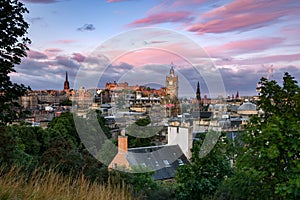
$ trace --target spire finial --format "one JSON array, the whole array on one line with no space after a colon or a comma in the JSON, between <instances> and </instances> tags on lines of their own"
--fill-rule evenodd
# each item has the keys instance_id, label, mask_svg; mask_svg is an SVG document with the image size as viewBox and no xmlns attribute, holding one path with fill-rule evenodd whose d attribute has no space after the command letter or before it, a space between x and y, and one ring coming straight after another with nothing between
<instances>
[{"instance_id":1,"label":"spire finial","mask_svg":"<svg viewBox=\"0 0 300 200\"><path fill-rule=\"evenodd\" d=\"M66 76L65 81L68 81L68 74L66 70Z\"/></svg>"},{"instance_id":2,"label":"spire finial","mask_svg":"<svg viewBox=\"0 0 300 200\"><path fill-rule=\"evenodd\" d=\"M197 87L196 96L197 100L201 100L200 86L199 82L198 80Z\"/></svg>"},{"instance_id":3,"label":"spire finial","mask_svg":"<svg viewBox=\"0 0 300 200\"><path fill-rule=\"evenodd\" d=\"M173 62L171 62L170 75L174 76L174 66Z\"/></svg>"},{"instance_id":4,"label":"spire finial","mask_svg":"<svg viewBox=\"0 0 300 200\"><path fill-rule=\"evenodd\" d=\"M69 90L70 88L69 87L68 74L66 70L66 75L64 85L64 90Z\"/></svg>"}]
</instances>

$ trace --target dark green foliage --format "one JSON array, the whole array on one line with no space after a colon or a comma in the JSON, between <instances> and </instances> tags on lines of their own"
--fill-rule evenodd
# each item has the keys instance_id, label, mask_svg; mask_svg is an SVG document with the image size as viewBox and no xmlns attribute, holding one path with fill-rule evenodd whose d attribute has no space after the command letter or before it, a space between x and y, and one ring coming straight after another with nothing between
<instances>
[{"instance_id":1,"label":"dark green foliage","mask_svg":"<svg viewBox=\"0 0 300 200\"><path fill-rule=\"evenodd\" d=\"M19 85L10 81L9 73L15 72L14 65L20 64L21 58L26 56L26 50L28 50L27 45L31 42L28 38L24 36L27 32L28 27L29 27L28 23L24 21L23 15L28 12L22 3L17 0L1 0L0 3L0 125L10 122L19 117L19 110L16 109L21 106L17 102L18 98L24 94L28 88L23 85Z\"/></svg>"},{"instance_id":2,"label":"dark green foliage","mask_svg":"<svg viewBox=\"0 0 300 200\"><path fill-rule=\"evenodd\" d=\"M155 144L153 143L152 142L152 138L144 138L136 137L129 135L128 136L128 147L131 148L141 147L152 146Z\"/></svg>"},{"instance_id":3,"label":"dark green foliage","mask_svg":"<svg viewBox=\"0 0 300 200\"><path fill-rule=\"evenodd\" d=\"M39 127L35 127L25 124L20 126L14 125L15 126L0 127L0 164L8 166L17 165L21 166L28 171L29 167L31 169L37 168L40 170L53 168L58 172L62 172L66 174L72 174L76 176L83 174L90 180L95 181L107 181L108 176L107 167L105 166L90 154L81 142L74 125L73 116L71 113L63 113L60 117L56 117L49 123L49 127L45 130ZM81 119L81 121L85 122L88 120Z\"/></svg>"},{"instance_id":4,"label":"dark green foliage","mask_svg":"<svg viewBox=\"0 0 300 200\"><path fill-rule=\"evenodd\" d=\"M155 181L152 177L154 174L154 172L145 172L145 169L142 167L135 167L128 173L129 172L115 171L116 170L110 171L110 177L117 183L121 182L125 182L127 186L128 185L132 186L134 194L141 199L150 200L163 200L174 199L172 196L171 188L170 188L164 183L159 181Z\"/></svg>"},{"instance_id":5,"label":"dark green foliage","mask_svg":"<svg viewBox=\"0 0 300 200\"><path fill-rule=\"evenodd\" d=\"M54 118L49 125L47 131L52 136L50 141L51 141L49 148L44 152L41 158L41 165L49 167L55 167L59 171L66 173L71 173L75 175L82 173L91 180L105 181L108 176L107 173L107 167L105 166L90 154L87 147L90 151L93 146L95 149L99 148L97 145L98 141L95 139L97 132L93 127L92 123L99 123L77 117L72 114L67 112L58 117ZM78 135L77 130L78 126L79 125L75 126L75 121L76 123L80 122L79 127L83 129L86 133L86 135ZM89 143L82 144L82 139Z\"/></svg>"},{"instance_id":6,"label":"dark green foliage","mask_svg":"<svg viewBox=\"0 0 300 200\"><path fill-rule=\"evenodd\" d=\"M245 144L238 156L236 168L236 175L224 183L224 187L221 190L220 195L233 199L300 199L300 162L299 158L300 152L300 95L300 89L293 77L286 72L283 78L283 87L279 86L275 81L269 81L263 78L261 80L261 95L258 104L258 108L263 110L264 114L252 118L249 126L243 138Z\"/></svg>"},{"instance_id":7,"label":"dark green foliage","mask_svg":"<svg viewBox=\"0 0 300 200\"><path fill-rule=\"evenodd\" d=\"M136 122L128 127L126 130L126 131L128 134L128 146L129 148L142 147L155 145L152 143L153 137L154 139L153 133L157 132L153 126L146 126L149 125L151 123L151 119L149 118L141 118L137 120L136 121Z\"/></svg>"},{"instance_id":8,"label":"dark green foliage","mask_svg":"<svg viewBox=\"0 0 300 200\"><path fill-rule=\"evenodd\" d=\"M135 124L139 126L146 126L151 123L151 119L148 117L144 118L141 118L137 120L136 120Z\"/></svg>"},{"instance_id":9,"label":"dark green foliage","mask_svg":"<svg viewBox=\"0 0 300 200\"><path fill-rule=\"evenodd\" d=\"M16 165L20 165L26 167L30 165L34 161L32 156L24 152L25 147L22 143L18 134L18 132L14 131L13 128L9 127L1 127L0 125L0 164L3 165L9 166Z\"/></svg>"},{"instance_id":10,"label":"dark green foliage","mask_svg":"<svg viewBox=\"0 0 300 200\"><path fill-rule=\"evenodd\" d=\"M61 105L64 106L72 106L72 101L68 98L67 98L61 102Z\"/></svg>"},{"instance_id":11,"label":"dark green foliage","mask_svg":"<svg viewBox=\"0 0 300 200\"><path fill-rule=\"evenodd\" d=\"M77 133L77 131L74 123L73 114L68 112L64 113L62 113L60 117L55 117L48 125L49 130L51 131L51 135L52 139L58 138L61 137L65 139L67 141L69 141L70 145L77 146L79 146L81 141Z\"/></svg>"},{"instance_id":12,"label":"dark green foliage","mask_svg":"<svg viewBox=\"0 0 300 200\"><path fill-rule=\"evenodd\" d=\"M180 167L177 173L175 178L176 182L176 186L175 191L176 199L201 199L210 198L214 196L215 192L224 179L232 174L232 168L230 167L230 163L226 155L226 147L225 138L219 139L215 146L205 157L201 158L199 152L200 154L200 146L203 140L205 135L200 136L201 141L194 144L192 151L191 165L185 165Z\"/></svg>"},{"instance_id":13,"label":"dark green foliage","mask_svg":"<svg viewBox=\"0 0 300 200\"><path fill-rule=\"evenodd\" d=\"M102 114L101 111L96 111L97 119L97 121L101 128L103 132L106 136L106 137L110 139L112 136L110 132L110 129L107 125L106 127L105 118L100 114Z\"/></svg>"}]
</instances>

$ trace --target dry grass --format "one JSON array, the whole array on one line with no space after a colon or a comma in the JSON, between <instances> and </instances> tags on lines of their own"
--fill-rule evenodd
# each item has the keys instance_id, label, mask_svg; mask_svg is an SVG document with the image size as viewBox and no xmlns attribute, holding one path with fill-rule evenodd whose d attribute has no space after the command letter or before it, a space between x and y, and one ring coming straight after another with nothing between
<instances>
[{"instance_id":1,"label":"dry grass","mask_svg":"<svg viewBox=\"0 0 300 200\"><path fill-rule=\"evenodd\" d=\"M119 200L126 200L135 199L132 195L132 190L126 187L124 183L113 184L110 180L108 184L91 183L83 176L74 179L69 176L64 176L50 170L42 174L40 173L34 173L29 178L17 168L15 167L5 174L3 168L0 168L0 200L11 199L21 199L40 200L44 199L59 200L95 200L93 199L110 200L114 199Z\"/></svg>"}]
</instances>

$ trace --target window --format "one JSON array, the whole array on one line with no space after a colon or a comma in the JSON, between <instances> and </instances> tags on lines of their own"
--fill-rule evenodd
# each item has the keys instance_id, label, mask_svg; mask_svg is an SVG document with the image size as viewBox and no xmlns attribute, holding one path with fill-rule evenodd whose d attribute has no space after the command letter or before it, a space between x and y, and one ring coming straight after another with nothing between
<instances>
[{"instance_id":1,"label":"window","mask_svg":"<svg viewBox=\"0 0 300 200\"><path fill-rule=\"evenodd\" d=\"M164 163L166 167L170 167L170 165L168 161L169 160L163 160Z\"/></svg>"},{"instance_id":2,"label":"window","mask_svg":"<svg viewBox=\"0 0 300 200\"><path fill-rule=\"evenodd\" d=\"M180 159L178 159L178 162L179 166L180 166L184 165L183 161Z\"/></svg>"}]
</instances>

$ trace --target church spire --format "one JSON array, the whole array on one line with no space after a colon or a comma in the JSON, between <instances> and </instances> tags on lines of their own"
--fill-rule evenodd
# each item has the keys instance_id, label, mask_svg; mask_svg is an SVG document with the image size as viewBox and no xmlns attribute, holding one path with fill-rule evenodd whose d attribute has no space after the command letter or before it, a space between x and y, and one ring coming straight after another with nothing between
<instances>
[{"instance_id":1,"label":"church spire","mask_svg":"<svg viewBox=\"0 0 300 200\"><path fill-rule=\"evenodd\" d=\"M239 92L237 90L236 97L234 98L239 99Z\"/></svg>"},{"instance_id":2,"label":"church spire","mask_svg":"<svg viewBox=\"0 0 300 200\"><path fill-rule=\"evenodd\" d=\"M66 76L65 81L69 82L68 81L68 74L66 70Z\"/></svg>"},{"instance_id":3,"label":"church spire","mask_svg":"<svg viewBox=\"0 0 300 200\"><path fill-rule=\"evenodd\" d=\"M64 90L69 90L70 88L69 87L68 74L66 70L66 75L64 85Z\"/></svg>"},{"instance_id":4,"label":"church spire","mask_svg":"<svg viewBox=\"0 0 300 200\"><path fill-rule=\"evenodd\" d=\"M203 106L202 102L201 101L200 85L199 82L198 80L196 94L196 98L198 106L198 110L201 111Z\"/></svg>"},{"instance_id":5,"label":"church spire","mask_svg":"<svg viewBox=\"0 0 300 200\"><path fill-rule=\"evenodd\" d=\"M200 86L199 81L198 81L196 94L196 98L199 102L201 99Z\"/></svg>"}]
</instances>

